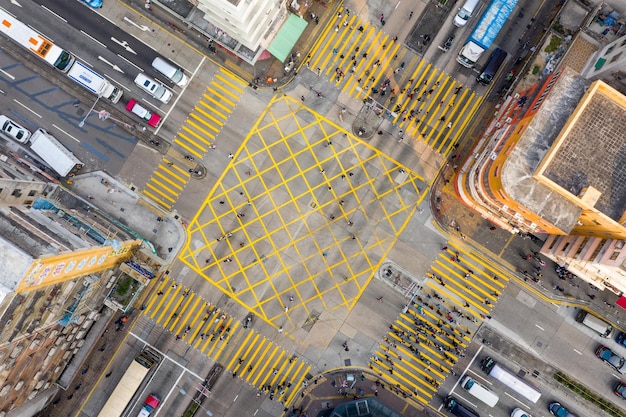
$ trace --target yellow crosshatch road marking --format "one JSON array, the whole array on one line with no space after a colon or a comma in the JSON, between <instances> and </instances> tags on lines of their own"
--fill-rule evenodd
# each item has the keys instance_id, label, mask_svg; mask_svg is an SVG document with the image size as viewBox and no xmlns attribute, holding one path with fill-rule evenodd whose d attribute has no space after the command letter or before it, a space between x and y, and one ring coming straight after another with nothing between
<instances>
[{"instance_id":1,"label":"yellow crosshatch road marking","mask_svg":"<svg viewBox=\"0 0 626 417\"><path fill-rule=\"evenodd\" d=\"M287 317L288 326L299 326L289 312L304 310L303 318L310 316L314 309L352 308L428 191L429 185L420 175L305 106L298 100L279 94L274 97L189 225L188 241L181 254L181 260L222 291L276 327L284 325ZM286 308L286 294L291 294L295 300Z\"/></svg>"}]
</instances>

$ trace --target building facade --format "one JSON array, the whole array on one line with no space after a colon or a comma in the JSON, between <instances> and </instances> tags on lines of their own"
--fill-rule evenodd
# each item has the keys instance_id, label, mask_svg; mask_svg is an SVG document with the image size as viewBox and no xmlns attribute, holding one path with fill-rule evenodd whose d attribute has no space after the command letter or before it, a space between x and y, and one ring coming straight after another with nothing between
<instances>
[{"instance_id":1,"label":"building facade","mask_svg":"<svg viewBox=\"0 0 626 417\"><path fill-rule=\"evenodd\" d=\"M135 290L130 283L127 298L116 288L125 279L139 288L143 283L129 277L134 271L142 271L138 248L142 243L97 214L97 209L85 201L52 184L6 177L0 180L0 263L2 270L0 277L0 390L0 416L29 416L44 408L60 389L66 389L80 368L80 363L93 344L97 342L104 326L116 310L131 304L134 300L130 295ZM107 308L114 301L113 308ZM125 264L127 272L122 271Z\"/></svg>"},{"instance_id":2,"label":"building facade","mask_svg":"<svg viewBox=\"0 0 626 417\"><path fill-rule=\"evenodd\" d=\"M602 81L592 82L566 68L549 76L537 84L507 99L496 117L485 132L481 142L493 145L489 152L476 159L469 176L471 196L501 224L513 231L548 236L541 252L585 280L601 288L607 288L618 293L626 291L626 276L623 265L626 255L622 252L626 235L626 157L623 153L626 148L626 97Z\"/></svg>"}]
</instances>

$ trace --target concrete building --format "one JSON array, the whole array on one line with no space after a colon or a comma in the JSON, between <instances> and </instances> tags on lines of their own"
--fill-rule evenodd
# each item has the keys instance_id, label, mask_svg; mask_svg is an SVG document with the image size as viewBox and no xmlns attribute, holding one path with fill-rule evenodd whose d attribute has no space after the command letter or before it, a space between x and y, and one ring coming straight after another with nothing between
<instances>
[{"instance_id":1,"label":"concrete building","mask_svg":"<svg viewBox=\"0 0 626 417\"><path fill-rule=\"evenodd\" d=\"M115 310L127 308L134 300L135 289L140 287L151 278L149 262L144 262L138 248L141 242L100 214L94 206L55 185L23 179L10 179L16 171L8 172L12 167L0 167L0 181L0 263L3 272L0 276L0 390L0 416L32 416L46 406L59 390L67 388L76 373L80 372L82 360L90 350ZM126 285L126 294L122 294L122 285Z\"/></svg>"},{"instance_id":2,"label":"concrete building","mask_svg":"<svg viewBox=\"0 0 626 417\"><path fill-rule=\"evenodd\" d=\"M491 154L477 160L472 181L472 196L500 222L509 224L512 230L539 235L549 235L541 252L580 277L601 288L608 288L618 293L626 291L626 275L623 264L626 257L623 241L626 237L626 160L624 154L626 147L626 97L602 81L591 82L568 69L563 69L506 101L495 119L485 132L482 142L495 144Z\"/></svg>"},{"instance_id":3,"label":"concrete building","mask_svg":"<svg viewBox=\"0 0 626 417\"><path fill-rule=\"evenodd\" d=\"M626 35L625 35L609 43L596 52L589 60L581 73L582 76L590 80L607 79L616 79L621 81L626 78Z\"/></svg>"},{"instance_id":4,"label":"concrete building","mask_svg":"<svg viewBox=\"0 0 626 417\"><path fill-rule=\"evenodd\" d=\"M188 16L184 16L185 20L248 63L253 64L259 59L266 50L281 62L285 61L307 24L302 17L313 0L197 0L195 7Z\"/></svg>"}]
</instances>

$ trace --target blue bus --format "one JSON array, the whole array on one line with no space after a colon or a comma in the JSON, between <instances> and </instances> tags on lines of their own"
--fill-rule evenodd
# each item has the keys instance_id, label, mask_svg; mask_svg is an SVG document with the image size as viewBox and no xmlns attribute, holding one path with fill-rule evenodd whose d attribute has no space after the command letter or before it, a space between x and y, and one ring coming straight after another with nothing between
<instances>
[{"instance_id":1,"label":"blue bus","mask_svg":"<svg viewBox=\"0 0 626 417\"><path fill-rule=\"evenodd\" d=\"M490 47L514 9L517 4L518 0L493 0L485 11L464 45L457 56L457 62L464 66L469 68L473 67L483 53Z\"/></svg>"}]
</instances>

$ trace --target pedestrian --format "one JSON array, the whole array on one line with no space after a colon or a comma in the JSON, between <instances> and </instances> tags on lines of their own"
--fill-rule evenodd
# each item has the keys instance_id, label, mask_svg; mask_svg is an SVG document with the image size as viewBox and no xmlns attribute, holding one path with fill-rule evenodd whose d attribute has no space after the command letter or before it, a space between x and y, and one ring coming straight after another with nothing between
<instances>
[{"instance_id":1,"label":"pedestrian","mask_svg":"<svg viewBox=\"0 0 626 417\"><path fill-rule=\"evenodd\" d=\"M323 257L327 257L328 255L328 253L324 252L322 254Z\"/></svg>"},{"instance_id":2,"label":"pedestrian","mask_svg":"<svg viewBox=\"0 0 626 417\"><path fill-rule=\"evenodd\" d=\"M408 19L409 17L409 21L413 16L413 12L412 10L409 14Z\"/></svg>"},{"instance_id":3,"label":"pedestrian","mask_svg":"<svg viewBox=\"0 0 626 417\"><path fill-rule=\"evenodd\" d=\"M228 157L231 159L235 158L234 157L234 154L233 153L229 153Z\"/></svg>"},{"instance_id":4,"label":"pedestrian","mask_svg":"<svg viewBox=\"0 0 626 417\"><path fill-rule=\"evenodd\" d=\"M281 325L278 330L279 333L282 333L283 332L283 328Z\"/></svg>"},{"instance_id":5,"label":"pedestrian","mask_svg":"<svg viewBox=\"0 0 626 417\"><path fill-rule=\"evenodd\" d=\"M305 101L305 97L302 95L301 97L301 101L304 102Z\"/></svg>"},{"instance_id":6,"label":"pedestrian","mask_svg":"<svg viewBox=\"0 0 626 417\"><path fill-rule=\"evenodd\" d=\"M379 296L381 297L377 297L377 301L380 301L378 302L383 303L383 296Z\"/></svg>"}]
</instances>

